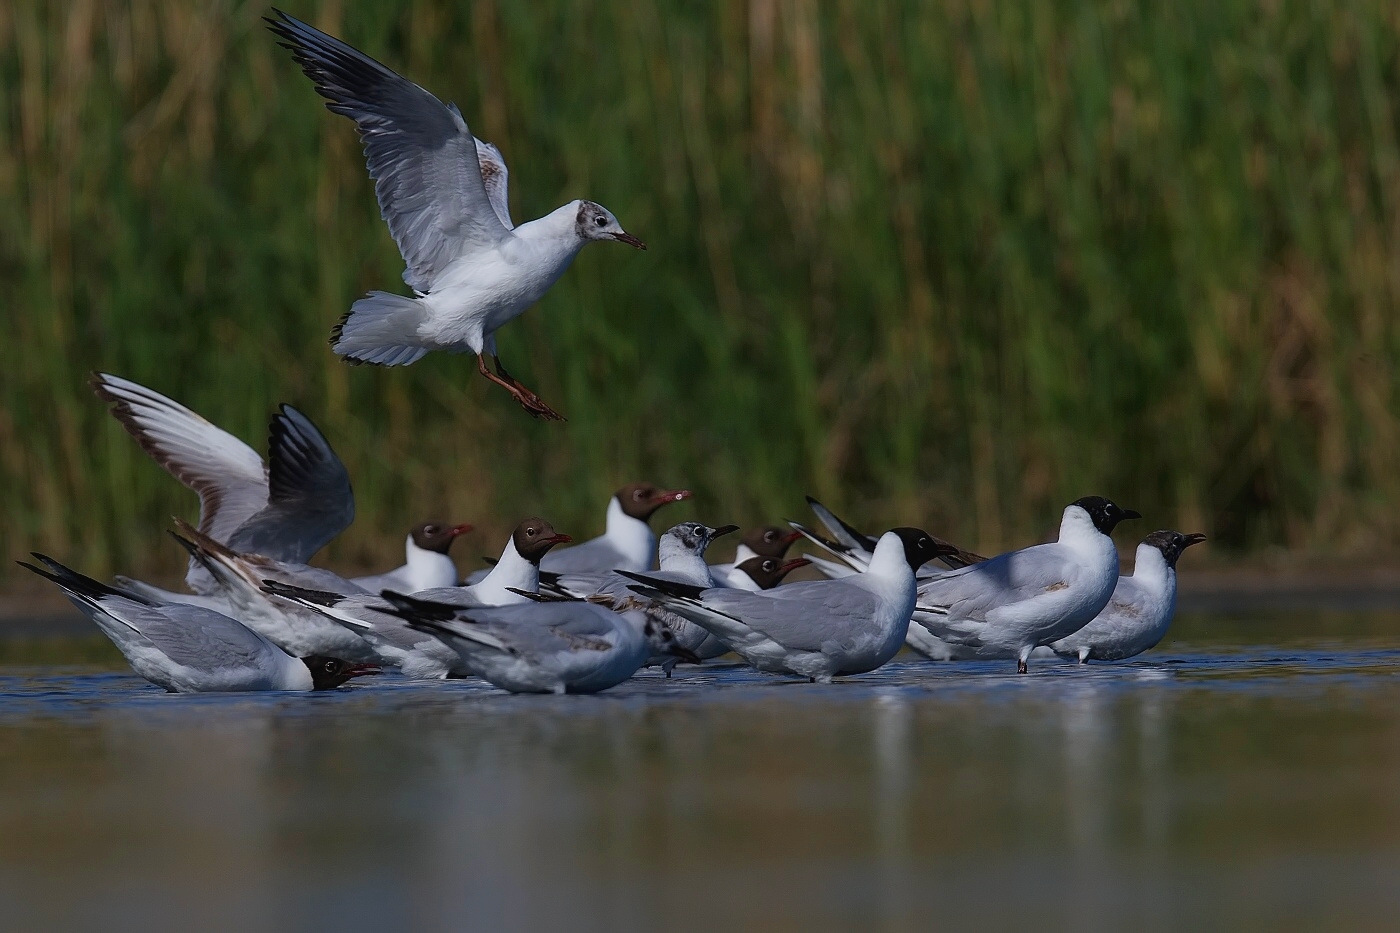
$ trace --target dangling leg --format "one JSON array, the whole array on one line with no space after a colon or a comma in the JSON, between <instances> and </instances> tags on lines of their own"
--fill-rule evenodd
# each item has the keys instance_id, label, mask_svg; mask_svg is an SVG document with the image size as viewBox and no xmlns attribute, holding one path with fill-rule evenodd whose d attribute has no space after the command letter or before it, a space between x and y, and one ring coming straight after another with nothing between
<instances>
[{"instance_id":1,"label":"dangling leg","mask_svg":"<svg viewBox=\"0 0 1400 933\"><path fill-rule=\"evenodd\" d=\"M563 416L546 404L533 392L522 385L505 370L494 350L494 341L489 348L496 367L496 373L492 373L487 366L484 353L477 354L479 372L489 380L505 388L530 415L547 420L565 420Z\"/></svg>"}]
</instances>

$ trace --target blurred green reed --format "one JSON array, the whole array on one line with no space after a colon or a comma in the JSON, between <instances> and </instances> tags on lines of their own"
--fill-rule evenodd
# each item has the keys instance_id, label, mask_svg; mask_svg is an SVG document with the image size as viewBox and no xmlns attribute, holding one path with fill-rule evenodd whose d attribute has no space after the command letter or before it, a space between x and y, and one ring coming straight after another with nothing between
<instances>
[{"instance_id":1,"label":"blurred green reed","mask_svg":"<svg viewBox=\"0 0 1400 933\"><path fill-rule=\"evenodd\" d=\"M1147 514L1131 534L1168 526L1204 531L1235 552L1278 547L1353 552L1394 546L1400 531L1400 424L1397 420L1400 8L1390 2L1096 2L800 0L293 4L292 12L348 39L462 108L476 133L499 144L510 162L517 222L585 195L605 204L652 249L592 246L540 306L500 334L506 363L571 418L565 426L535 423L475 374L471 359L437 354L408 369L348 368L326 349L328 328L365 289L398 287L402 263L379 217L351 123L330 113L261 24L262 4L16 0L0 7L0 255L6 337L0 344L0 554L45 548L91 569L174 570L180 555L160 536L171 512L192 513L194 500L147 460L89 393L87 372L108 369L168 392L261 448L268 413L284 399L312 414L350 465L360 518L328 556L345 564L391 561L406 523L436 513L484 526L462 556L495 551L496 533L533 512L576 534L595 533L606 493L635 477L695 487L700 517L747 522L803 515L808 491L870 526L915 521L985 551L1043 534L1068 498L1103 492Z\"/></svg>"}]
</instances>

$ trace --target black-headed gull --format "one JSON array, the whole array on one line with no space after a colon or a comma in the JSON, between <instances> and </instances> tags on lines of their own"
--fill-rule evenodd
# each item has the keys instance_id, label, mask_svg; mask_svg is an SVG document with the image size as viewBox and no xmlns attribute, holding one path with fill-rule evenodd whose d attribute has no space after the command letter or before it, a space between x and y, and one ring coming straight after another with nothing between
<instances>
[{"instance_id":1,"label":"black-headed gull","mask_svg":"<svg viewBox=\"0 0 1400 933\"><path fill-rule=\"evenodd\" d=\"M106 634L140 676L168 691L178 693L331 689L360 674L378 673L376 667L327 656L294 657L258 633L234 619L206 608L180 603L163 604L114 588L85 576L37 552L33 556L48 569L24 562L20 564L57 584L73 604Z\"/></svg>"},{"instance_id":2,"label":"black-headed gull","mask_svg":"<svg viewBox=\"0 0 1400 933\"><path fill-rule=\"evenodd\" d=\"M880 536L865 572L844 579L800 582L757 593L727 588L703 589L624 571L625 575L637 581L633 589L708 630L758 670L794 674L827 683L835 676L864 673L884 665L903 645L915 599L915 571L926 562L949 552L927 533L915 528L897 528Z\"/></svg>"},{"instance_id":3,"label":"black-headed gull","mask_svg":"<svg viewBox=\"0 0 1400 933\"><path fill-rule=\"evenodd\" d=\"M942 641L963 649L1016 656L1021 674L1033 650L1072 634L1093 619L1107 604L1119 577L1118 555L1110 535L1120 521L1142 517L1102 497L1090 496L1075 501L1065 508L1057 541L1011 552L920 581L914 622Z\"/></svg>"},{"instance_id":4,"label":"black-headed gull","mask_svg":"<svg viewBox=\"0 0 1400 933\"><path fill-rule=\"evenodd\" d=\"M1154 647L1167 632L1174 614L1177 584L1176 563L1185 548L1205 541L1203 534L1183 534L1170 530L1161 530L1148 535L1137 547L1133 572L1119 577L1109 602L1095 618L1077 631L1049 645L1056 654L1083 662L1090 660L1120 660L1132 657Z\"/></svg>"},{"instance_id":5,"label":"black-headed gull","mask_svg":"<svg viewBox=\"0 0 1400 933\"><path fill-rule=\"evenodd\" d=\"M643 242L624 231L610 211L591 201L575 200L536 220L514 227L508 209L506 166L497 148L474 138L459 110L345 43L277 10L267 23L327 101L327 108L356 122L382 214L407 266L402 278L416 293L411 298L377 290L358 300L332 332L332 349L347 360L390 366L411 364L431 350L475 353L481 375L507 389L530 414L551 420L562 417L504 370L496 351L494 332L538 301L566 270L583 245L607 239L645 250ZM495 374L487 367L486 354L492 356Z\"/></svg>"},{"instance_id":6,"label":"black-headed gull","mask_svg":"<svg viewBox=\"0 0 1400 933\"><path fill-rule=\"evenodd\" d=\"M756 557L782 559L793 542L801 536L800 532L776 526L759 526L749 530L738 543L733 560L727 564L710 564L710 572L717 584L745 589L757 589L750 574L739 571L739 565Z\"/></svg>"},{"instance_id":7,"label":"black-headed gull","mask_svg":"<svg viewBox=\"0 0 1400 933\"><path fill-rule=\"evenodd\" d=\"M388 612L389 606L380 595L352 595L309 589L269 579L264 582L263 591L292 601L349 628L372 646L382 662L398 667L412 679L438 679L473 674L459 654L432 634L411 627L401 618ZM459 607L483 607L522 604L530 600L521 593L537 593L539 560L553 545L570 540L567 535L560 534L544 519L532 518L522 521L507 542L500 559L485 580L472 586L427 589L416 596Z\"/></svg>"},{"instance_id":8,"label":"black-headed gull","mask_svg":"<svg viewBox=\"0 0 1400 933\"><path fill-rule=\"evenodd\" d=\"M466 524L451 525L438 521L428 521L415 526L410 532L405 543L405 564L384 574L352 578L352 582L371 593L387 588L410 592L434 588L455 586L459 581L458 569L448 553L456 538L471 531L473 526Z\"/></svg>"},{"instance_id":9,"label":"black-headed gull","mask_svg":"<svg viewBox=\"0 0 1400 933\"><path fill-rule=\"evenodd\" d=\"M515 693L590 693L605 690L629 678L654 654L674 653L686 660L699 660L677 646L665 626L639 612L616 613L584 601L547 602L494 608L462 608L385 591L382 597L411 625L442 639L460 653L467 666L493 685Z\"/></svg>"},{"instance_id":10,"label":"black-headed gull","mask_svg":"<svg viewBox=\"0 0 1400 933\"><path fill-rule=\"evenodd\" d=\"M664 489L649 483L632 483L617 491L609 500L606 512L605 534L574 545L555 549L546 555L541 564L541 569L552 574L575 573L603 573L615 569L645 570L653 567L657 551L657 537L648 524L651 516L663 506L691 498L690 490ZM469 583L476 583L485 578L489 570L480 570L467 577Z\"/></svg>"},{"instance_id":11,"label":"black-headed gull","mask_svg":"<svg viewBox=\"0 0 1400 933\"><path fill-rule=\"evenodd\" d=\"M285 403L271 421L267 463L245 443L174 400L137 383L106 373L95 373L90 383L98 396L111 404L111 413L159 465L200 497L199 531L234 550L256 552L279 560L304 563L352 522L355 513L354 498L346 468L322 434L306 416ZM196 594L211 595L216 591L212 581L195 560L190 562L186 582ZM183 601L182 596L142 585L140 591L157 598Z\"/></svg>"}]
</instances>

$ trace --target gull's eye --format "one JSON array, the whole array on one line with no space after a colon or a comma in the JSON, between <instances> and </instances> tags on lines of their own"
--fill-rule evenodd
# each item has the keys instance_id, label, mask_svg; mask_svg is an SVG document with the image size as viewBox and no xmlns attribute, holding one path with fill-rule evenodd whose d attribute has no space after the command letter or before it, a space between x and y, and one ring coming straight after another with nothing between
<instances>
[{"instance_id":1,"label":"gull's eye","mask_svg":"<svg viewBox=\"0 0 1400 933\"><path fill-rule=\"evenodd\" d=\"M761 566L764 571L769 572L773 572L777 569L774 561L770 560L765 560Z\"/></svg>"},{"instance_id":2,"label":"gull's eye","mask_svg":"<svg viewBox=\"0 0 1400 933\"><path fill-rule=\"evenodd\" d=\"M537 534L537 529L533 527L528 527L526 531L527 536L533 536Z\"/></svg>"},{"instance_id":3,"label":"gull's eye","mask_svg":"<svg viewBox=\"0 0 1400 933\"><path fill-rule=\"evenodd\" d=\"M338 662L331 660L327 660L324 665L324 670L328 673L333 674L337 672L338 666Z\"/></svg>"},{"instance_id":4,"label":"gull's eye","mask_svg":"<svg viewBox=\"0 0 1400 933\"><path fill-rule=\"evenodd\" d=\"M602 227L606 226L607 222L606 218L602 216L598 216L595 220L595 226Z\"/></svg>"},{"instance_id":5,"label":"gull's eye","mask_svg":"<svg viewBox=\"0 0 1400 933\"><path fill-rule=\"evenodd\" d=\"M439 530L437 526L433 525L425 526L424 531L427 534L436 534Z\"/></svg>"},{"instance_id":6,"label":"gull's eye","mask_svg":"<svg viewBox=\"0 0 1400 933\"><path fill-rule=\"evenodd\" d=\"M645 496L645 492L639 489L634 491L633 496L634 500L641 501Z\"/></svg>"}]
</instances>

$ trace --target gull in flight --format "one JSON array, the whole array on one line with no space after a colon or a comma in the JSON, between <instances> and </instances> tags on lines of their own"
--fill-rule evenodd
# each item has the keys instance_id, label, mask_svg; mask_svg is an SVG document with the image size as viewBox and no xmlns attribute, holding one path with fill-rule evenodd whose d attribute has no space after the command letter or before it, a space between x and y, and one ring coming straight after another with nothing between
<instances>
[{"instance_id":1,"label":"gull in flight","mask_svg":"<svg viewBox=\"0 0 1400 933\"><path fill-rule=\"evenodd\" d=\"M511 222L507 196L508 171L498 148L474 137L459 109L343 42L278 10L266 22L328 102L327 108L356 122L381 211L407 266L402 278L415 292L413 298L376 290L355 302L331 334L332 350L349 361L391 366L412 364L431 350L475 353L481 375L505 388L532 416L559 421L563 417L507 372L497 354L494 332L537 302L564 273L582 247L591 241L616 241L644 250L644 243L624 230L607 208L588 200L575 200L538 219L516 226ZM486 365L490 354L496 372Z\"/></svg>"}]
</instances>

